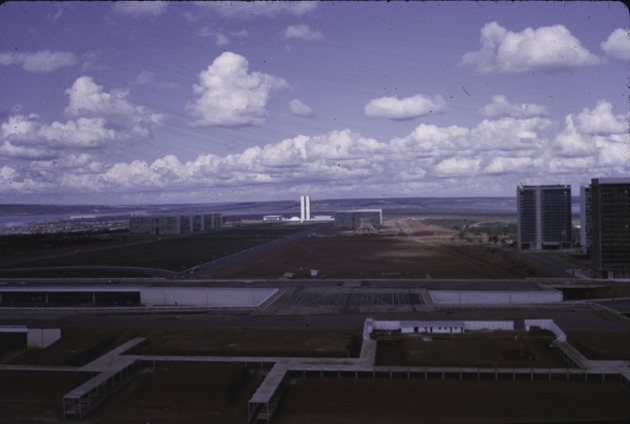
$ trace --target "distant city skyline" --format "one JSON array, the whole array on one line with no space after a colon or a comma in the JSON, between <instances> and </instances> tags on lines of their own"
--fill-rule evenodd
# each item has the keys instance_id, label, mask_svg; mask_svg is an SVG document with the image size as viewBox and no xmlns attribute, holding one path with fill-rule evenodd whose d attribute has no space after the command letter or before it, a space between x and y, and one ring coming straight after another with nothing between
<instances>
[{"instance_id":1,"label":"distant city skyline","mask_svg":"<svg viewBox=\"0 0 630 424\"><path fill-rule=\"evenodd\" d=\"M518 185L569 184L575 197L593 178L630 176L630 149L628 91L630 51L629 12L622 2L7 2L0 4L0 203L107 204L190 203L291 200L306 194L316 199L402 197L513 196Z\"/></svg>"}]
</instances>

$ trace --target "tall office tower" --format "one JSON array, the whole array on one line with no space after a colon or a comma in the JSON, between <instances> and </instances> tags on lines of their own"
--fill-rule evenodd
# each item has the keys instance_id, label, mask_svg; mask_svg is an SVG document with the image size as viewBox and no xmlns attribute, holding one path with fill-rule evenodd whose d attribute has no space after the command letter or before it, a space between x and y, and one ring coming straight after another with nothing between
<instances>
[{"instance_id":1,"label":"tall office tower","mask_svg":"<svg viewBox=\"0 0 630 424\"><path fill-rule=\"evenodd\" d=\"M307 195L305 196L301 196L300 199L300 219L302 222L306 220L306 221L310 221L311 218L310 213L310 197L311 196Z\"/></svg>"},{"instance_id":2,"label":"tall office tower","mask_svg":"<svg viewBox=\"0 0 630 424\"><path fill-rule=\"evenodd\" d=\"M600 278L630 278L630 178L608 178L604 179L591 179L592 240L591 252L593 269Z\"/></svg>"},{"instance_id":3,"label":"tall office tower","mask_svg":"<svg viewBox=\"0 0 630 424\"><path fill-rule=\"evenodd\" d=\"M590 186L580 186L580 243L582 252L590 254L592 242L592 223L591 200L591 190Z\"/></svg>"},{"instance_id":4,"label":"tall office tower","mask_svg":"<svg viewBox=\"0 0 630 424\"><path fill-rule=\"evenodd\" d=\"M571 219L571 185L550 185L546 186L517 186L517 208L518 212L517 231L518 248L524 250L560 249L571 247L572 228Z\"/></svg>"}]
</instances>

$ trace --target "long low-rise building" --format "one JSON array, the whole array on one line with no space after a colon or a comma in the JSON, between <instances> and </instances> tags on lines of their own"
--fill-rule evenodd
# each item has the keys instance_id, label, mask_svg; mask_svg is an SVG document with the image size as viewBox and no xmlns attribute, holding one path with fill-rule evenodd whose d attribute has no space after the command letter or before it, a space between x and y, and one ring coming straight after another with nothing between
<instances>
[{"instance_id":1,"label":"long low-rise building","mask_svg":"<svg viewBox=\"0 0 630 424\"><path fill-rule=\"evenodd\" d=\"M175 215L135 215L130 217L130 233L134 234L161 235L165 234L170 235L195 233L213 230L222 227L223 217L221 213L211 213L209 214Z\"/></svg>"}]
</instances>

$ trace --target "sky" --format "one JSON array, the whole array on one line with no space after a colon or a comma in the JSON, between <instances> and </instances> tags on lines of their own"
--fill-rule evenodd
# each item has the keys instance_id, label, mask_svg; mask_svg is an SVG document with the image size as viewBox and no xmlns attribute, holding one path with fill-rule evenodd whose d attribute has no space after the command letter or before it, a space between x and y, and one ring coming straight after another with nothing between
<instances>
[{"instance_id":1,"label":"sky","mask_svg":"<svg viewBox=\"0 0 630 424\"><path fill-rule=\"evenodd\" d=\"M10 1L0 4L0 203L102 204L193 203L288 200L307 194L313 199L405 197L515 196L519 184L571 184L574 197L591 178L630 176L629 88L630 14L622 2L468 2L36 2Z\"/></svg>"}]
</instances>

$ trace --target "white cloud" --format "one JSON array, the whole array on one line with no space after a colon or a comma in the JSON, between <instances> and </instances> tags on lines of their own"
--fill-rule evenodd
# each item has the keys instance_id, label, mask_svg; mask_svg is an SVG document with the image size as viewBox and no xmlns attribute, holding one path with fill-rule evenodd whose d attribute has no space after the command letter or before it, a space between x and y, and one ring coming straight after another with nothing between
<instances>
[{"instance_id":1,"label":"white cloud","mask_svg":"<svg viewBox=\"0 0 630 424\"><path fill-rule=\"evenodd\" d=\"M280 1L229 1L224 2L208 1L194 2L197 6L211 10L226 18L249 19L253 19L265 17L273 17L281 15L302 16L314 10L317 6L317 1L294 1L290 2Z\"/></svg>"},{"instance_id":2,"label":"white cloud","mask_svg":"<svg viewBox=\"0 0 630 424\"><path fill-rule=\"evenodd\" d=\"M597 164L611 166L628 166L630 155L630 139L628 115L614 115L611 104L601 100L594 109L590 110L586 108L580 113L576 115L570 114L565 117L565 129L555 137L554 147L559 154L565 157L572 158L586 157L597 158Z\"/></svg>"},{"instance_id":3,"label":"white cloud","mask_svg":"<svg viewBox=\"0 0 630 424\"><path fill-rule=\"evenodd\" d=\"M445 152L451 153L462 148L466 145L470 130L461 126L439 127L435 125L420 124L408 136L394 138L390 143L393 152L400 153L402 157L412 157L417 156L430 157L442 154Z\"/></svg>"},{"instance_id":4,"label":"white cloud","mask_svg":"<svg viewBox=\"0 0 630 424\"><path fill-rule=\"evenodd\" d=\"M114 130L106 128L106 121L102 118L84 118L82 117L75 120L71 120L65 123L58 122L56 121L49 125L44 125L38 130L37 135L40 139L50 142L50 146L56 148L64 146L67 147L73 147L90 148L101 147L112 141L114 141L123 135Z\"/></svg>"},{"instance_id":5,"label":"white cloud","mask_svg":"<svg viewBox=\"0 0 630 424\"><path fill-rule=\"evenodd\" d=\"M140 18L146 16L156 16L165 12L168 7L169 3L165 1L118 1L113 4L114 10L118 13L136 18Z\"/></svg>"},{"instance_id":6,"label":"white cloud","mask_svg":"<svg viewBox=\"0 0 630 424\"><path fill-rule=\"evenodd\" d=\"M510 117L513 118L527 118L541 116L547 116L548 114L545 105L533 104L527 104L523 103L519 104L512 104L508 102L506 97L502 95L497 95L492 97L492 103L489 104L482 107L479 111L483 116L490 118Z\"/></svg>"},{"instance_id":7,"label":"white cloud","mask_svg":"<svg viewBox=\"0 0 630 424\"><path fill-rule=\"evenodd\" d=\"M222 33L218 33L216 36L216 42L217 46L223 46L228 44L229 42L229 38L223 34Z\"/></svg>"},{"instance_id":8,"label":"white cloud","mask_svg":"<svg viewBox=\"0 0 630 424\"><path fill-rule=\"evenodd\" d=\"M605 41L601 43L602 50L608 55L619 60L630 61L630 30L619 28L612 32L609 37Z\"/></svg>"},{"instance_id":9,"label":"white cloud","mask_svg":"<svg viewBox=\"0 0 630 424\"><path fill-rule=\"evenodd\" d=\"M209 27L203 27L197 31L197 35L208 38L215 38L215 44L220 47L229 44L230 40L224 33L211 30Z\"/></svg>"},{"instance_id":10,"label":"white cloud","mask_svg":"<svg viewBox=\"0 0 630 424\"><path fill-rule=\"evenodd\" d=\"M308 41L318 41L323 39L323 36L321 32L312 30L309 26L303 24L299 25L292 25L287 27L284 32L284 36L288 39L298 39Z\"/></svg>"},{"instance_id":11,"label":"white cloud","mask_svg":"<svg viewBox=\"0 0 630 424\"><path fill-rule=\"evenodd\" d=\"M488 165L483 170L483 174L500 174L523 173L531 173L536 168L541 168L543 164L543 158L519 157L500 157L493 157Z\"/></svg>"},{"instance_id":12,"label":"white cloud","mask_svg":"<svg viewBox=\"0 0 630 424\"><path fill-rule=\"evenodd\" d=\"M505 194L506 185L517 184L521 181L545 181L550 174L565 181L582 181L593 175L610 176L627 174L630 142L625 115L616 114L608 102L603 101L592 107L566 116L564 129L558 134L548 134L555 126L549 118L537 116L527 118L501 117L484 119L472 128L421 124L405 136L383 141L364 136L348 129L311 136L302 135L224 155L204 154L186 162L172 153L153 161L139 160L103 164L97 155L99 147L83 150L59 142L66 137L87 145L106 138L99 130L110 130L106 115L104 123L93 122L83 130L78 122L97 118L78 117L66 123L41 124L36 116L11 117L0 127L5 142L0 144L0 155L33 160L30 170L0 163L0 177L10 181L0 188L1 193L19 188L23 191L33 192L53 190L72 193L115 193L120 199L128 193L130 201L165 199L180 201L195 195L231 196L235 192L253 196L264 187L266 195L286 198L307 191L312 194L320 193L330 196L371 193L410 195L460 195L467 189L472 194ZM62 147L46 150L44 132L59 132L49 141ZM114 131L112 144L123 134ZM27 142L34 132L38 136ZM46 158L52 152L57 156Z\"/></svg>"},{"instance_id":13,"label":"white cloud","mask_svg":"<svg viewBox=\"0 0 630 424\"><path fill-rule=\"evenodd\" d=\"M484 25L481 31L481 50L466 53L463 57L460 64L474 66L479 73L489 73L496 71L507 73L556 71L580 66L597 64L602 61L581 45L580 41L573 36L562 24L534 29L529 28L517 33L509 31L495 22Z\"/></svg>"},{"instance_id":14,"label":"white cloud","mask_svg":"<svg viewBox=\"0 0 630 424\"><path fill-rule=\"evenodd\" d=\"M163 115L153 113L140 106L135 106L128 101L128 91L120 90L104 91L102 86L95 83L91 77L83 76L78 78L66 92L69 102L64 112L71 117L106 117L109 125L124 132L128 132L130 136L147 137L152 126L161 124Z\"/></svg>"},{"instance_id":15,"label":"white cloud","mask_svg":"<svg viewBox=\"0 0 630 424\"><path fill-rule=\"evenodd\" d=\"M225 52L215 59L210 66L199 74L199 83L193 86L194 93L199 97L188 103L187 109L195 120L193 126L231 126L260 125L264 122L268 114L266 107L271 91L288 86L286 81L281 78L258 72L248 73L248 62L243 56L230 52Z\"/></svg>"},{"instance_id":16,"label":"white cloud","mask_svg":"<svg viewBox=\"0 0 630 424\"><path fill-rule=\"evenodd\" d=\"M306 116L304 117L312 116L314 113L311 107L307 105L298 99L293 99L289 104L289 108L291 112L295 115L300 116Z\"/></svg>"},{"instance_id":17,"label":"white cloud","mask_svg":"<svg viewBox=\"0 0 630 424\"><path fill-rule=\"evenodd\" d=\"M477 150L510 150L508 151L538 149L545 142L544 135L547 130L552 127L552 122L546 118L534 117L525 119L508 118L492 119L485 119L470 131L469 138L470 146Z\"/></svg>"},{"instance_id":18,"label":"white cloud","mask_svg":"<svg viewBox=\"0 0 630 424\"><path fill-rule=\"evenodd\" d=\"M25 71L38 73L51 72L59 69L76 65L78 60L75 54L71 52L53 51L47 50L43 50L32 53L16 53L10 52L0 53L0 65L8 66L13 64L20 65Z\"/></svg>"},{"instance_id":19,"label":"white cloud","mask_svg":"<svg viewBox=\"0 0 630 424\"><path fill-rule=\"evenodd\" d=\"M0 159L5 158L38 161L41 167L45 167L44 162L56 161L69 167L81 165L77 158L82 158L82 163L87 163L88 156L92 161L95 156L112 147L118 148L129 142L136 142L150 137L152 128L162 122L162 116L151 112L140 106L135 106L127 99L128 93L121 90L105 91L89 77L79 77L66 92L69 102L65 112L72 119L65 121L44 122L35 113L27 116L21 114L9 116L0 126Z\"/></svg>"},{"instance_id":20,"label":"white cloud","mask_svg":"<svg viewBox=\"0 0 630 424\"><path fill-rule=\"evenodd\" d=\"M612 104L605 101L600 101L592 111L585 107L581 113L577 115L577 125L579 130L587 134L595 134L599 135L614 134L619 134L629 131L629 123L628 119L630 116L627 112L625 116L621 114L614 115Z\"/></svg>"},{"instance_id":21,"label":"white cloud","mask_svg":"<svg viewBox=\"0 0 630 424\"><path fill-rule=\"evenodd\" d=\"M411 119L429 114L442 112L446 107L446 103L440 94L432 98L419 94L414 96L401 99L394 97L386 97L370 100L365 107L364 111L367 116L385 118L396 120L400 120Z\"/></svg>"},{"instance_id":22,"label":"white cloud","mask_svg":"<svg viewBox=\"0 0 630 424\"><path fill-rule=\"evenodd\" d=\"M471 177L475 176L480 166L481 160L477 158L456 157L452 157L440 161L434 168L434 174L438 177Z\"/></svg>"}]
</instances>

